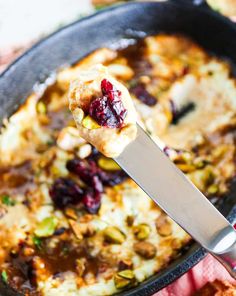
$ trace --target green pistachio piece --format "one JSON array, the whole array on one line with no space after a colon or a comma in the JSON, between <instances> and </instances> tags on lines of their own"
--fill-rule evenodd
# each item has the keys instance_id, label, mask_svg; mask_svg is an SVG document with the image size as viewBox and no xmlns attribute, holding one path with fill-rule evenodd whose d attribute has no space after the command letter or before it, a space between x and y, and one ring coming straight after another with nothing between
<instances>
[{"instance_id":1,"label":"green pistachio piece","mask_svg":"<svg viewBox=\"0 0 236 296\"><path fill-rule=\"evenodd\" d=\"M139 242L135 243L133 247L135 252L139 255L145 259L153 259L151 258L155 257L157 250L155 246L151 243L150 242L142 241L143 242Z\"/></svg>"},{"instance_id":2,"label":"green pistachio piece","mask_svg":"<svg viewBox=\"0 0 236 296\"><path fill-rule=\"evenodd\" d=\"M1 274L2 280L5 284L6 283L8 282L8 276L6 271L4 269Z\"/></svg>"},{"instance_id":3,"label":"green pistachio piece","mask_svg":"<svg viewBox=\"0 0 236 296\"><path fill-rule=\"evenodd\" d=\"M183 163L184 164L180 163L182 164L177 164L178 168L183 172L185 173L189 173L195 171L196 169L196 167L195 166L191 164L187 164Z\"/></svg>"},{"instance_id":4,"label":"green pistachio piece","mask_svg":"<svg viewBox=\"0 0 236 296\"><path fill-rule=\"evenodd\" d=\"M168 236L172 234L172 226L170 222L165 214L161 214L156 220L155 222L157 231L159 235L164 236Z\"/></svg>"},{"instance_id":5,"label":"green pistachio piece","mask_svg":"<svg viewBox=\"0 0 236 296\"><path fill-rule=\"evenodd\" d=\"M90 130L96 129L100 128L100 124L99 126L98 124L95 120L90 117L92 116L87 115L82 121L82 126Z\"/></svg>"},{"instance_id":6,"label":"green pistachio piece","mask_svg":"<svg viewBox=\"0 0 236 296\"><path fill-rule=\"evenodd\" d=\"M213 184L209 186L207 190L208 193L211 194L216 194L219 190L219 188L217 184Z\"/></svg>"},{"instance_id":7,"label":"green pistachio piece","mask_svg":"<svg viewBox=\"0 0 236 296\"><path fill-rule=\"evenodd\" d=\"M120 275L115 275L114 278L115 287L118 289L121 289L127 287L130 283L131 281L129 279L125 279L125 278L118 276Z\"/></svg>"},{"instance_id":8,"label":"green pistachio piece","mask_svg":"<svg viewBox=\"0 0 236 296\"><path fill-rule=\"evenodd\" d=\"M134 279L135 276L132 270L128 269L118 272L118 275L122 277L122 278L129 279Z\"/></svg>"},{"instance_id":9,"label":"green pistachio piece","mask_svg":"<svg viewBox=\"0 0 236 296\"><path fill-rule=\"evenodd\" d=\"M133 227L133 230L134 234L138 240L144 240L149 237L150 233L150 226L146 224L140 224L138 225Z\"/></svg>"},{"instance_id":10,"label":"green pistachio piece","mask_svg":"<svg viewBox=\"0 0 236 296\"><path fill-rule=\"evenodd\" d=\"M104 236L106 241L112 243L118 244L122 244L125 240L126 237L125 234L120 231L118 227L109 226L104 229Z\"/></svg>"},{"instance_id":11,"label":"green pistachio piece","mask_svg":"<svg viewBox=\"0 0 236 296\"><path fill-rule=\"evenodd\" d=\"M11 199L9 195L3 195L1 198L3 204L7 206L13 206L17 203L15 201Z\"/></svg>"},{"instance_id":12,"label":"green pistachio piece","mask_svg":"<svg viewBox=\"0 0 236 296\"><path fill-rule=\"evenodd\" d=\"M54 232L58 223L58 220L54 217L48 217L44 219L37 225L37 226L34 232L37 237L46 237L51 236Z\"/></svg>"},{"instance_id":13,"label":"green pistachio piece","mask_svg":"<svg viewBox=\"0 0 236 296\"><path fill-rule=\"evenodd\" d=\"M129 269L118 272L114 277L114 282L117 289L121 289L126 287L130 285L135 283L135 276L132 270L127 270Z\"/></svg>"},{"instance_id":14,"label":"green pistachio piece","mask_svg":"<svg viewBox=\"0 0 236 296\"><path fill-rule=\"evenodd\" d=\"M128 226L132 226L134 222L134 218L135 220L134 216L130 215L128 215L126 219L127 224Z\"/></svg>"},{"instance_id":15,"label":"green pistachio piece","mask_svg":"<svg viewBox=\"0 0 236 296\"><path fill-rule=\"evenodd\" d=\"M120 170L120 168L118 164L113 160L109 158L104 157L100 157L98 161L98 163L99 167L105 170L112 171Z\"/></svg>"},{"instance_id":16,"label":"green pistachio piece","mask_svg":"<svg viewBox=\"0 0 236 296\"><path fill-rule=\"evenodd\" d=\"M36 106L38 113L42 114L46 114L47 110L46 105L42 102L40 102L42 101L38 102L37 107Z\"/></svg>"},{"instance_id":17,"label":"green pistachio piece","mask_svg":"<svg viewBox=\"0 0 236 296\"><path fill-rule=\"evenodd\" d=\"M193 157L191 153L189 152L184 151L181 155L182 158L185 163L190 163L192 161Z\"/></svg>"},{"instance_id":18,"label":"green pistachio piece","mask_svg":"<svg viewBox=\"0 0 236 296\"><path fill-rule=\"evenodd\" d=\"M209 161L205 160L206 159L196 158L193 163L194 163L194 164L197 169L201 169L204 168L208 163L209 165Z\"/></svg>"},{"instance_id":19,"label":"green pistachio piece","mask_svg":"<svg viewBox=\"0 0 236 296\"><path fill-rule=\"evenodd\" d=\"M190 174L189 176L191 180L195 185L199 189L203 191L204 191L206 186L210 185L214 180L214 175L211 168L209 167L207 167L201 170L197 170Z\"/></svg>"}]
</instances>

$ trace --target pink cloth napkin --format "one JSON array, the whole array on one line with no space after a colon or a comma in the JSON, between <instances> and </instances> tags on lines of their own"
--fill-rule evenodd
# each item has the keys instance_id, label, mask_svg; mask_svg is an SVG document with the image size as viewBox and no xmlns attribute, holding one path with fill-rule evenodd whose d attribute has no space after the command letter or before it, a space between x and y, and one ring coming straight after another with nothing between
<instances>
[{"instance_id":1,"label":"pink cloth napkin","mask_svg":"<svg viewBox=\"0 0 236 296\"><path fill-rule=\"evenodd\" d=\"M236 282L229 274L225 269L215 258L210 255L206 255L208 256L200 262L187 273L185 274L173 283L159 292L154 295L157 296L190 296L197 290L204 286L207 282L211 282L217 279L225 281L228 281L232 283L236 283Z\"/></svg>"},{"instance_id":2,"label":"pink cloth napkin","mask_svg":"<svg viewBox=\"0 0 236 296\"><path fill-rule=\"evenodd\" d=\"M153 296L190 296L196 291L204 286L207 282L211 282L217 279L224 281L228 281L228 282L236 284L236 280L233 279L222 265L211 255L207 255L203 260L181 277L173 283L168 286L157 293ZM234 228L236 229L236 224L234 224Z\"/></svg>"}]
</instances>

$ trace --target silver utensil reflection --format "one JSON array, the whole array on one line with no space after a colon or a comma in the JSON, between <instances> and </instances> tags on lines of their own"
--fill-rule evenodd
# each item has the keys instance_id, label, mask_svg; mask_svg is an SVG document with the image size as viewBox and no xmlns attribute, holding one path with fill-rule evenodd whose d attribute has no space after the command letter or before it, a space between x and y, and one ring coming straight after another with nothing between
<instances>
[{"instance_id":1,"label":"silver utensil reflection","mask_svg":"<svg viewBox=\"0 0 236 296\"><path fill-rule=\"evenodd\" d=\"M232 225L226 219L207 199L185 176L171 161L141 127L138 125L138 135L134 142L129 144L121 155L115 159L115 160L140 187L176 222L198 242L224 265L232 276L236 279L236 233Z\"/></svg>"}]
</instances>

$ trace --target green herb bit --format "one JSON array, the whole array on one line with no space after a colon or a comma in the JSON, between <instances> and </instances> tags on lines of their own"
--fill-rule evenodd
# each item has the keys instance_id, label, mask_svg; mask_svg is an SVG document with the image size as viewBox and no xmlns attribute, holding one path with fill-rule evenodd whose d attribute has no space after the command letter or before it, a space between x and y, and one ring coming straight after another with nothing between
<instances>
[{"instance_id":1,"label":"green herb bit","mask_svg":"<svg viewBox=\"0 0 236 296\"><path fill-rule=\"evenodd\" d=\"M7 283L8 281L8 276L6 271L4 269L1 274L2 279L4 283Z\"/></svg>"},{"instance_id":2,"label":"green herb bit","mask_svg":"<svg viewBox=\"0 0 236 296\"><path fill-rule=\"evenodd\" d=\"M0 198L2 199L2 203L5 205L9 206L13 206L17 203L15 201L11 199L9 195L4 195Z\"/></svg>"},{"instance_id":3,"label":"green herb bit","mask_svg":"<svg viewBox=\"0 0 236 296\"><path fill-rule=\"evenodd\" d=\"M33 240L34 245L39 249L43 248L42 247L42 241L39 237L35 236L34 236L32 240Z\"/></svg>"}]
</instances>

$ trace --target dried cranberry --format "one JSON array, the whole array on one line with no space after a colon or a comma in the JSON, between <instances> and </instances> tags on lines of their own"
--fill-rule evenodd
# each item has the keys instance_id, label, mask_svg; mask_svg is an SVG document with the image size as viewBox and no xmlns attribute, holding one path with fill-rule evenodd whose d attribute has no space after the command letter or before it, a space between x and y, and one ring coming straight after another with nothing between
<instances>
[{"instance_id":1,"label":"dried cranberry","mask_svg":"<svg viewBox=\"0 0 236 296\"><path fill-rule=\"evenodd\" d=\"M124 181L128 177L124 171L118 170L113 172L109 171L104 171L99 168L94 160L81 160L76 158L68 161L66 167L70 172L75 174L83 180L87 186L87 188L83 194L82 201L86 209L90 213L95 214L99 210L101 203L101 194L104 190L102 185L109 186L113 186L118 184Z\"/></svg>"},{"instance_id":2,"label":"dried cranberry","mask_svg":"<svg viewBox=\"0 0 236 296\"><path fill-rule=\"evenodd\" d=\"M67 169L71 172L76 174L77 175L85 182L89 185L96 189L96 191L101 192L102 188L102 187L101 183L106 186L114 186L123 182L124 180L128 178L127 174L123 171L122 170L112 171L105 171L100 169L97 165L95 161L89 160L89 161L77 159L74 159L67 162Z\"/></svg>"},{"instance_id":3,"label":"dried cranberry","mask_svg":"<svg viewBox=\"0 0 236 296\"><path fill-rule=\"evenodd\" d=\"M113 92L114 91L113 86L107 79L103 79L101 82L101 87L102 93L104 96L109 94Z\"/></svg>"},{"instance_id":4,"label":"dried cranberry","mask_svg":"<svg viewBox=\"0 0 236 296\"><path fill-rule=\"evenodd\" d=\"M87 211L92 214L96 214L98 211L101 205L101 195L98 193L96 193L92 190L88 190L83 197L83 203Z\"/></svg>"},{"instance_id":5,"label":"dried cranberry","mask_svg":"<svg viewBox=\"0 0 236 296\"><path fill-rule=\"evenodd\" d=\"M57 207L61 209L65 208L67 205L72 204L76 204L80 202L82 198L83 192L83 191L73 180L66 178L58 178L54 183L49 192L52 199L56 207Z\"/></svg>"},{"instance_id":6,"label":"dried cranberry","mask_svg":"<svg viewBox=\"0 0 236 296\"><path fill-rule=\"evenodd\" d=\"M85 183L89 183L89 185L93 185L93 178L98 172L98 168L95 162L91 160L92 161L79 160L81 159L76 158L75 159L69 160L66 165L67 169L71 172L75 174L81 178Z\"/></svg>"},{"instance_id":7,"label":"dried cranberry","mask_svg":"<svg viewBox=\"0 0 236 296\"><path fill-rule=\"evenodd\" d=\"M127 110L125 109L123 104L121 100L121 92L115 89L113 85L107 80L103 79L101 83L102 98L97 98L91 102L89 109L89 113L92 118L100 125L109 128L118 128L122 127L125 118L127 114Z\"/></svg>"},{"instance_id":8,"label":"dried cranberry","mask_svg":"<svg viewBox=\"0 0 236 296\"><path fill-rule=\"evenodd\" d=\"M136 86L132 87L131 87L130 91L143 103L149 106L153 106L157 104L157 99L148 92L145 87L144 84L137 84Z\"/></svg>"}]
</instances>

